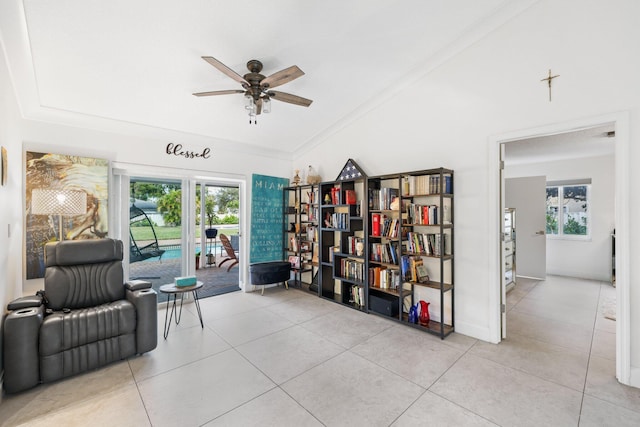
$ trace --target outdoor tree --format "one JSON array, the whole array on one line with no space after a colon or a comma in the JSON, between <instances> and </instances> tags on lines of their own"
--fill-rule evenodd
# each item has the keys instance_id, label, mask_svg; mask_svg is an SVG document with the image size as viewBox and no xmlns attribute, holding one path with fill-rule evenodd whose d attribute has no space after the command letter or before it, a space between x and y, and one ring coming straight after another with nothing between
<instances>
[{"instance_id":1,"label":"outdoor tree","mask_svg":"<svg viewBox=\"0 0 640 427\"><path fill-rule=\"evenodd\" d=\"M226 187L224 188L220 188L218 192L215 195L215 203L218 207L218 213L225 214L237 214L239 209L239 188L230 188Z\"/></svg>"},{"instance_id":2,"label":"outdoor tree","mask_svg":"<svg viewBox=\"0 0 640 427\"><path fill-rule=\"evenodd\" d=\"M166 195L171 191L180 189L180 184L165 184L145 182L131 182L130 187L131 196L132 198L146 201L151 199L156 200Z\"/></svg>"},{"instance_id":3,"label":"outdoor tree","mask_svg":"<svg viewBox=\"0 0 640 427\"><path fill-rule=\"evenodd\" d=\"M158 212L162 214L165 224L176 226L181 225L181 190L173 190L160 198L157 203Z\"/></svg>"}]
</instances>

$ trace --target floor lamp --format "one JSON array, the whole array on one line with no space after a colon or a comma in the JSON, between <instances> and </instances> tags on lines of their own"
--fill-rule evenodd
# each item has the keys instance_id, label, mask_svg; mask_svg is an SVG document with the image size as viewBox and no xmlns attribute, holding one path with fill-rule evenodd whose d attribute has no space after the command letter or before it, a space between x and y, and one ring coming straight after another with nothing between
<instances>
[{"instance_id":1,"label":"floor lamp","mask_svg":"<svg viewBox=\"0 0 640 427\"><path fill-rule=\"evenodd\" d=\"M87 208L87 196L84 191L64 190L57 190L38 188L32 190L31 201L31 214L38 215L58 215L59 227L59 241L64 240L62 216L73 216L86 214Z\"/></svg>"}]
</instances>

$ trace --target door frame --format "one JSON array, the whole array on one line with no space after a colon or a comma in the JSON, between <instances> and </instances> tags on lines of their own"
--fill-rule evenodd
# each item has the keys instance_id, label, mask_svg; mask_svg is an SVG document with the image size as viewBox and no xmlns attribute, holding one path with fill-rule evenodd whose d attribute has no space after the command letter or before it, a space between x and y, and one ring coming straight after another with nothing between
<instances>
[{"instance_id":1,"label":"door frame","mask_svg":"<svg viewBox=\"0 0 640 427\"><path fill-rule=\"evenodd\" d=\"M501 307L501 296L502 292L500 238L503 215L500 210L504 181L501 174L500 149L501 143L571 132L607 124L614 124L616 134L615 147L615 179L616 281L616 378L624 384L640 387L640 372L631 373L631 353L629 279L630 272L629 255L630 240L629 235L630 206L629 199L630 178L629 157L629 111L614 113L552 124L495 135L489 137L489 184L488 189L489 217L495 219L489 223L490 235L494 237L489 240L490 284L489 302L490 316L489 323L491 341L497 343L501 341L502 318Z\"/></svg>"},{"instance_id":2,"label":"door frame","mask_svg":"<svg viewBox=\"0 0 640 427\"><path fill-rule=\"evenodd\" d=\"M180 180L182 184L182 199L183 211L195 211L195 194L196 181L229 186L237 186L239 190L240 205L239 214L239 234L240 242L239 287L243 292L247 292L246 279L248 252L244 241L247 211L246 188L246 176L210 171L192 170L154 166L121 162L112 162L112 180L114 191L110 195L110 199L115 203L110 203L110 213L115 220L115 224L110 224L109 236L128 241L129 199L129 177L134 176L147 177L161 179ZM187 253L195 253L195 219L192 225L190 220L184 224L181 242ZM195 272L195 257L183 257L181 271ZM125 277L129 276L128 262L123 264ZM125 258L128 259L128 245L125 245Z\"/></svg>"}]
</instances>

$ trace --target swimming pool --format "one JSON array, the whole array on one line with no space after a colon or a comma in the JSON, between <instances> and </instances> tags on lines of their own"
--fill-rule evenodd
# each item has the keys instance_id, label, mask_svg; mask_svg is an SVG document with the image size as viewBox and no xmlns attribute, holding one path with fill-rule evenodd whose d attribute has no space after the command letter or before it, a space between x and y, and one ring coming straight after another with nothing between
<instances>
[{"instance_id":1,"label":"swimming pool","mask_svg":"<svg viewBox=\"0 0 640 427\"><path fill-rule=\"evenodd\" d=\"M165 251L162 255L161 259L180 259L182 255L182 251L180 246L172 245L166 246L160 245L159 247ZM207 252L205 252L205 256L208 253L219 254L221 246L220 244L207 244ZM151 258L144 260L146 262L153 261L157 262L159 258ZM199 252L200 248L200 245L196 245L196 252Z\"/></svg>"}]
</instances>

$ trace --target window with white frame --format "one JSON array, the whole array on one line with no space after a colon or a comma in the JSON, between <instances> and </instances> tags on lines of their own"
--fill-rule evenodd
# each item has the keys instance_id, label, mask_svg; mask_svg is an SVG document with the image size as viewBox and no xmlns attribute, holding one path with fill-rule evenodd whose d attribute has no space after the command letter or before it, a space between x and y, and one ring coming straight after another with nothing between
<instances>
[{"instance_id":1,"label":"window with white frame","mask_svg":"<svg viewBox=\"0 0 640 427\"><path fill-rule=\"evenodd\" d=\"M546 188L546 232L548 236L565 236L586 237L590 236L590 219L589 198L590 194L591 180L586 180L557 182L548 182Z\"/></svg>"}]
</instances>

